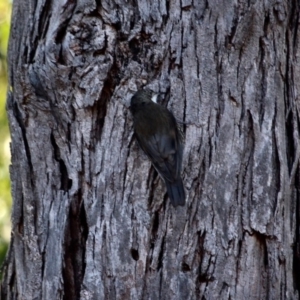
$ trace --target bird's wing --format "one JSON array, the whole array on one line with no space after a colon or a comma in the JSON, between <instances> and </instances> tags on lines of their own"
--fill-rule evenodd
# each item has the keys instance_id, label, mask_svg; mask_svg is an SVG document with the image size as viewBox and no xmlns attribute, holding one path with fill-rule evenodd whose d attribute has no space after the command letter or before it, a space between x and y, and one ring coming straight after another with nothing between
<instances>
[{"instance_id":1,"label":"bird's wing","mask_svg":"<svg viewBox=\"0 0 300 300\"><path fill-rule=\"evenodd\" d=\"M180 167L181 163L182 151L180 143L176 139L176 134L174 131L174 135L170 135L157 133L149 138L149 136L147 139L141 136L137 136L137 138L141 147L151 160L154 166L160 175L165 180L172 182L180 175Z\"/></svg>"}]
</instances>

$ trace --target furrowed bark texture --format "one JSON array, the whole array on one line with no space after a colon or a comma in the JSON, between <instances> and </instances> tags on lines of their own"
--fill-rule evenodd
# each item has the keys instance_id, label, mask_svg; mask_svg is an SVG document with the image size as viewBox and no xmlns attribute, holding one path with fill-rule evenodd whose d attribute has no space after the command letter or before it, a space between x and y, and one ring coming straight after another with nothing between
<instances>
[{"instance_id":1,"label":"furrowed bark texture","mask_svg":"<svg viewBox=\"0 0 300 300\"><path fill-rule=\"evenodd\" d=\"M9 56L10 84L7 106L12 136L12 159L11 172L13 197L12 228L12 242L5 266L1 294L4 299L298 299L300 287L299 190L299 94L300 88L299 1L136 0L77 0L32 0L26 1L14 0ZM144 85L160 93L161 103L173 111L177 119L184 121L185 143L183 174L187 197L187 206L175 209L170 205L164 185L133 137L132 118L128 110L131 95Z\"/></svg>"}]
</instances>

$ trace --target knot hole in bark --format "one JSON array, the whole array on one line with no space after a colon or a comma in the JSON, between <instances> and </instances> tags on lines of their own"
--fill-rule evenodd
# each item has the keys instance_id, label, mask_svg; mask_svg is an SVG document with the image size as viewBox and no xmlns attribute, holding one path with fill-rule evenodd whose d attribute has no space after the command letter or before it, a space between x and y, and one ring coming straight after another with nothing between
<instances>
[{"instance_id":1,"label":"knot hole in bark","mask_svg":"<svg viewBox=\"0 0 300 300\"><path fill-rule=\"evenodd\" d=\"M130 252L131 252L131 255L134 260L137 261L139 260L139 253L137 249L132 248Z\"/></svg>"}]
</instances>

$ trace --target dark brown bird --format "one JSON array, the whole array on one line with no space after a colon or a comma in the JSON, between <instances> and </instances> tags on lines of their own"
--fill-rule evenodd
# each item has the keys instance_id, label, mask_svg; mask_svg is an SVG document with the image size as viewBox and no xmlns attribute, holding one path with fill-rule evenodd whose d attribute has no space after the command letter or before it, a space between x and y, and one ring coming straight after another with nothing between
<instances>
[{"instance_id":1,"label":"dark brown bird","mask_svg":"<svg viewBox=\"0 0 300 300\"><path fill-rule=\"evenodd\" d=\"M179 205L183 206L185 203L185 194L183 184L181 177L181 169L183 150L182 138L175 119L172 113L164 107L152 101L152 91L145 89L135 93L131 100L131 104L130 109L133 115L134 123L134 128L135 134L140 146L150 159L155 168L165 182L168 194L172 204L175 207Z\"/></svg>"}]
</instances>

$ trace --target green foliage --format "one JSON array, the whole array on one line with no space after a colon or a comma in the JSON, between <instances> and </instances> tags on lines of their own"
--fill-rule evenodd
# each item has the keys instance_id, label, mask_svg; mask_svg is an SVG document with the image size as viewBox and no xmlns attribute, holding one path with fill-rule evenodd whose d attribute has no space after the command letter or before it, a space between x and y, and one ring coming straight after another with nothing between
<instances>
[{"instance_id":1,"label":"green foliage","mask_svg":"<svg viewBox=\"0 0 300 300\"><path fill-rule=\"evenodd\" d=\"M10 141L7 117L5 108L7 85L7 75L6 58L10 24L11 8L11 2L8 0L1 0L0 3L0 138L0 210L0 265L1 265L5 256L8 247L10 236L10 215L11 201L10 186L9 171L8 171L10 160L10 152L9 145Z\"/></svg>"}]
</instances>

